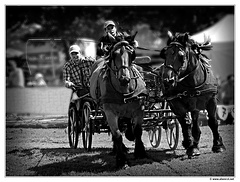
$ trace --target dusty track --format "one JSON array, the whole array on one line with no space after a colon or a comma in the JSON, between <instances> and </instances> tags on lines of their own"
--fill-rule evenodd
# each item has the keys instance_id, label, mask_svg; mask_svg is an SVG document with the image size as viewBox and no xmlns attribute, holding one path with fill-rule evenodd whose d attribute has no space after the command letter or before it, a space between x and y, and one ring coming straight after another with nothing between
<instances>
[{"instance_id":1,"label":"dusty track","mask_svg":"<svg viewBox=\"0 0 240 182\"><path fill-rule=\"evenodd\" d=\"M86 152L82 147L81 136L78 149L70 149L67 136L64 129L50 128L52 129L14 128L6 128L6 176L113 176L117 175L124 176L192 176L211 177L215 176L234 177L234 125L223 125L218 127L227 149L224 153L217 154L211 153L212 141L212 135L208 126L201 127L202 132L200 146L201 156L192 159L188 159L181 144L182 138L180 135L180 141L177 149L175 152L167 150L168 146L164 134L160 146L156 149L152 148L149 142L148 135L144 131L143 139L149 158L138 160L134 160L133 154L134 144L124 139L125 144L130 148L128 156L131 164L130 168L126 170L115 170L115 160L114 156L109 155L112 146L111 137L106 134L94 134L93 141L93 148L91 152Z\"/></svg>"}]
</instances>

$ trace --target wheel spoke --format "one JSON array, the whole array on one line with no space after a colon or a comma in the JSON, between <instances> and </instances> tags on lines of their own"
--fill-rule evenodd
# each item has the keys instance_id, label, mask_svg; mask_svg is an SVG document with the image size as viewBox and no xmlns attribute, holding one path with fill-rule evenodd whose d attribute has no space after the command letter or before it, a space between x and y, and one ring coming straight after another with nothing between
<instances>
[{"instance_id":1,"label":"wheel spoke","mask_svg":"<svg viewBox=\"0 0 240 182\"><path fill-rule=\"evenodd\" d=\"M90 112L91 114L91 106L89 102L85 102L83 105L83 131L82 136L83 140L84 148L89 151L91 149L92 137L92 132L90 126L91 128Z\"/></svg>"}]
</instances>

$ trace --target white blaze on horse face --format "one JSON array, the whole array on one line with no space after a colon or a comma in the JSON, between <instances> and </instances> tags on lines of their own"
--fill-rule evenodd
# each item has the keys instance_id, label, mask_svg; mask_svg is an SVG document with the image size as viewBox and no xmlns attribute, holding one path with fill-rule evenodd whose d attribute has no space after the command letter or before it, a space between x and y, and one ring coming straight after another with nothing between
<instances>
[{"instance_id":1,"label":"white blaze on horse face","mask_svg":"<svg viewBox=\"0 0 240 182\"><path fill-rule=\"evenodd\" d=\"M116 65L117 63L118 71L118 78L120 82L121 86L127 86L130 81L131 77L130 79L129 63L129 54L126 50L125 52L125 48L123 47L120 52L121 54L120 58L117 62Z\"/></svg>"},{"instance_id":2,"label":"white blaze on horse face","mask_svg":"<svg viewBox=\"0 0 240 182\"><path fill-rule=\"evenodd\" d=\"M130 73L128 67L129 69L129 58L130 60L128 53L126 52L125 51L121 57L122 58L121 61L122 61L121 68L123 68L118 71L122 72L118 75L123 75L121 76L126 77L130 79Z\"/></svg>"}]
</instances>

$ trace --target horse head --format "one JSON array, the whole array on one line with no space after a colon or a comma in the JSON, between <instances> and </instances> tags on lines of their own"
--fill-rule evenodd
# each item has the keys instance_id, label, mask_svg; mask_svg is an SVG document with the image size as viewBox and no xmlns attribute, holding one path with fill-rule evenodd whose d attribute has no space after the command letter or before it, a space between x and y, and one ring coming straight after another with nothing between
<instances>
[{"instance_id":1,"label":"horse head","mask_svg":"<svg viewBox=\"0 0 240 182\"><path fill-rule=\"evenodd\" d=\"M165 60L164 64L163 81L165 87L168 88L171 86L174 87L178 84L177 83L183 80L187 74L189 68L189 64L190 48L188 44L189 38L189 37L188 33L182 34L179 33L174 36L169 32L168 37L169 35L168 46L164 48L161 52L160 56Z\"/></svg>"},{"instance_id":2,"label":"horse head","mask_svg":"<svg viewBox=\"0 0 240 182\"><path fill-rule=\"evenodd\" d=\"M130 71L130 67L134 58L135 52L134 48L130 45L128 41L121 41L117 43L116 43L112 49L111 52L110 65L111 69L115 75L115 76L119 81L121 86L127 86L129 83L131 79Z\"/></svg>"}]
</instances>

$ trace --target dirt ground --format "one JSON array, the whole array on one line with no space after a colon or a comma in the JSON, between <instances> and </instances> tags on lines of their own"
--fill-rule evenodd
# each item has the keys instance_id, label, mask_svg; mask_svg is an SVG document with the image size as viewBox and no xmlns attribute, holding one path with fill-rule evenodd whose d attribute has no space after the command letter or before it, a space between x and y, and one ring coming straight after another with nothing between
<instances>
[{"instance_id":1,"label":"dirt ground","mask_svg":"<svg viewBox=\"0 0 240 182\"><path fill-rule=\"evenodd\" d=\"M213 177L225 177L225 179L233 179L235 175L234 134L234 125L222 125L218 127L222 138L227 149L224 153L211 153L212 141L212 134L208 126L201 127L202 134L199 147L202 154L189 160L181 144L182 140L181 131L180 132L180 139L178 147L175 151L170 151L163 131L162 138L160 146L156 149L152 147L149 141L147 132L143 131L143 141L147 150L148 158L139 160L135 160L133 155L134 143L124 139L125 145L130 149L128 156L131 165L129 169L123 170L117 170L115 167L115 157L109 154L111 150L112 146L111 136L106 133L94 134L92 148L91 152L86 152L83 148L81 136L79 144L77 149L69 149L68 137L65 129L53 128L40 128L36 129L30 128L6 128L6 164L5 175L8 176L149 176L202 177L212 178Z\"/></svg>"}]
</instances>

